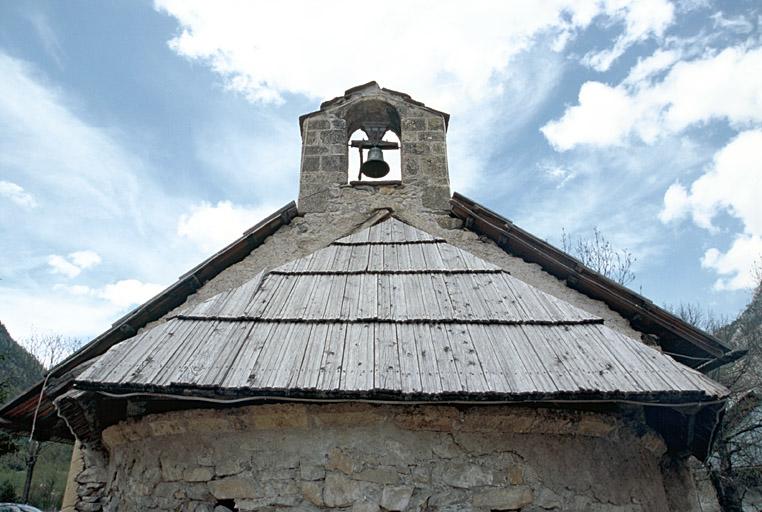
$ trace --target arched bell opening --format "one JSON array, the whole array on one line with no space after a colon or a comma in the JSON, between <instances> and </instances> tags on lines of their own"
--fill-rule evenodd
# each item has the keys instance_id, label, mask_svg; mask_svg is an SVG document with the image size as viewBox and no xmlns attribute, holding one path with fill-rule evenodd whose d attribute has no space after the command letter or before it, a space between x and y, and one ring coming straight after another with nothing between
<instances>
[{"instance_id":1,"label":"arched bell opening","mask_svg":"<svg viewBox=\"0 0 762 512\"><path fill-rule=\"evenodd\" d=\"M352 182L361 181L370 183L382 181L401 181L401 153L399 149L394 150L381 149L381 157L388 166L388 172L382 176L377 177L373 177L372 173L366 172L361 172L361 167L363 163L367 163L372 158L378 158L378 152L374 151L375 154L370 154L373 150L369 147L351 147L351 141L369 141L367 133L361 129L357 129L351 133L348 139L350 146L348 150L348 182ZM394 144L399 148L400 146L400 140L396 133L388 129L381 138L381 142L389 144Z\"/></svg>"},{"instance_id":2,"label":"arched bell opening","mask_svg":"<svg viewBox=\"0 0 762 512\"><path fill-rule=\"evenodd\" d=\"M396 134L399 139L401 136L401 122L399 113L395 107L390 104L380 100L373 99L359 101L348 108L344 116L348 135L353 133L359 129L363 129L369 125L379 125L384 126L385 130L390 130Z\"/></svg>"},{"instance_id":3,"label":"arched bell opening","mask_svg":"<svg viewBox=\"0 0 762 512\"><path fill-rule=\"evenodd\" d=\"M401 181L401 157L400 153L401 127L400 115L396 108L390 104L377 99L366 99L351 105L343 115L347 126L348 156L348 182L363 181L371 182L378 181Z\"/></svg>"}]
</instances>

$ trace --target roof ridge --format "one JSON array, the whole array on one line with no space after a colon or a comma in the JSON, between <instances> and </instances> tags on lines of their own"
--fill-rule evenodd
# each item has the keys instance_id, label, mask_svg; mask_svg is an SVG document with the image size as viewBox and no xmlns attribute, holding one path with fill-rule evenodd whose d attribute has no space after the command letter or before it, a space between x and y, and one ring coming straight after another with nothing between
<instances>
[{"instance_id":1,"label":"roof ridge","mask_svg":"<svg viewBox=\"0 0 762 512\"><path fill-rule=\"evenodd\" d=\"M383 209L387 212L378 211L349 234L334 240L331 244L342 245L360 245L368 243L425 242L444 240L399 218L391 209Z\"/></svg>"}]
</instances>

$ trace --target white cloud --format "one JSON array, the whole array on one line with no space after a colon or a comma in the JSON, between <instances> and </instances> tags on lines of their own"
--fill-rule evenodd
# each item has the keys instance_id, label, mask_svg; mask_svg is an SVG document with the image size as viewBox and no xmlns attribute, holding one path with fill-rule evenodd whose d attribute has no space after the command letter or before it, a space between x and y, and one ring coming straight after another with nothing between
<instances>
[{"instance_id":1,"label":"white cloud","mask_svg":"<svg viewBox=\"0 0 762 512\"><path fill-rule=\"evenodd\" d=\"M220 201L215 205L205 202L193 207L190 213L184 214L180 217L177 227L177 234L189 240L204 251L218 251L242 235L244 231L251 227L263 218L275 211L277 207L264 206L255 208L242 206L235 206L229 201Z\"/></svg>"},{"instance_id":2,"label":"white cloud","mask_svg":"<svg viewBox=\"0 0 762 512\"><path fill-rule=\"evenodd\" d=\"M754 29L754 24L744 16L740 15L733 17L725 17L723 13L720 11L711 16L714 22L714 27L723 29L742 34L750 34Z\"/></svg>"},{"instance_id":3,"label":"white cloud","mask_svg":"<svg viewBox=\"0 0 762 512\"><path fill-rule=\"evenodd\" d=\"M94 288L84 285L65 285L59 284L54 286L54 290L58 291L62 290L74 296L81 297L87 297L101 299L106 301L122 310L131 306L139 305L161 292L165 287L161 285L153 283L147 283L134 279L127 279L108 284L98 288Z\"/></svg>"},{"instance_id":4,"label":"white cloud","mask_svg":"<svg viewBox=\"0 0 762 512\"><path fill-rule=\"evenodd\" d=\"M673 183L666 191L664 197L664 205L659 214L659 219L665 223L684 217L690 211L691 205L691 200L687 191L684 186L679 183ZM697 224L707 229L711 229L711 219L698 218L694 218Z\"/></svg>"},{"instance_id":5,"label":"white cloud","mask_svg":"<svg viewBox=\"0 0 762 512\"><path fill-rule=\"evenodd\" d=\"M711 168L693 183L688 191L681 184L673 184L665 194L664 207L659 217L664 223L691 215L694 222L701 227L707 229L712 229L712 219L722 210L726 210L732 215L742 221L746 233L762 235L762 203L758 200L762 186L762 130L749 130L738 135L716 154Z\"/></svg>"},{"instance_id":6,"label":"white cloud","mask_svg":"<svg viewBox=\"0 0 762 512\"><path fill-rule=\"evenodd\" d=\"M375 80L387 88L402 90L454 116L449 135L448 157L453 188L465 193L478 188L485 163L497 149L494 145L485 149L483 141L494 134L496 125L507 135L514 130L526 130L559 82L567 62L559 52L591 23L612 23L627 34L619 43L618 53L642 38L661 33L664 21L653 21L671 7L666 0L654 0L645 8L618 0L589 1L561 0L495 2L473 1L466 10L459 1L385 2L383 11L358 21L356 3L346 0L326 5L309 1L287 1L262 4L243 1L209 2L190 0L155 0L156 8L176 18L181 31L168 43L179 55L205 64L221 77L226 87L242 94L253 102L279 102L292 93L325 100L340 94L348 87ZM229 146L222 136L212 134L212 139L201 141L201 157L206 161L220 161L218 146ZM234 159L260 157L253 147L232 151ZM370 56L366 47L370 41L381 41L377 58ZM219 167L230 166L226 159Z\"/></svg>"},{"instance_id":7,"label":"white cloud","mask_svg":"<svg viewBox=\"0 0 762 512\"><path fill-rule=\"evenodd\" d=\"M540 129L550 143L559 151L565 151L580 145L603 147L626 144L633 137L651 144L658 138L715 120L725 120L735 127L742 128L752 123L762 123L762 48L748 50L743 47L731 47L715 55L710 55L690 61L680 61L673 65L662 81L650 82L654 74L667 68L676 56L660 51L633 68L630 76L617 86L592 81L584 83L580 90L578 104L568 108L560 119L548 123Z\"/></svg>"},{"instance_id":8,"label":"white cloud","mask_svg":"<svg viewBox=\"0 0 762 512\"><path fill-rule=\"evenodd\" d=\"M75 277L81 273L80 267L68 261L63 257L59 255L50 255L48 258L48 264L51 268L52 272L64 275L65 276L71 278Z\"/></svg>"},{"instance_id":9,"label":"white cloud","mask_svg":"<svg viewBox=\"0 0 762 512\"><path fill-rule=\"evenodd\" d=\"M37 206L37 202L33 196L27 192L20 186L12 182L0 180L0 196L8 199L18 205L27 208L33 208Z\"/></svg>"},{"instance_id":10,"label":"white cloud","mask_svg":"<svg viewBox=\"0 0 762 512\"><path fill-rule=\"evenodd\" d=\"M479 101L498 93L492 78L507 71L511 58L532 45L537 34L549 33L558 50L579 30L589 25L598 14L625 23L624 35L617 42L616 53L620 54L630 45L652 34L661 34L671 19L672 6L664 0L653 0L645 2L556 0L512 2L472 2L467 10L457 1L417 2L387 1L383 10L358 20L356 3L347 0L325 4L308 1L272 2L265 5L246 2L210 2L179 0L156 0L157 7L178 19L183 31L169 43L176 52L188 58L202 60L224 78L227 86L243 93L253 101L272 102L281 100L284 93L296 93L318 98L333 97L349 84L356 85L374 79L385 86L404 90L442 108L449 108L461 101ZM375 46L379 48L377 58L372 57Z\"/></svg>"},{"instance_id":11,"label":"white cloud","mask_svg":"<svg viewBox=\"0 0 762 512\"><path fill-rule=\"evenodd\" d=\"M679 183L671 185L664 196L664 206L658 217L664 222L676 221L690 216L696 225L712 231L717 231L712 220L723 211L740 220L743 225L743 234L738 234L729 250L724 254L715 247L707 251L702 260L702 266L713 269L722 275L731 276L718 280L714 287L718 289L735 289L753 286L752 265L762 254L762 204L759 200L762 183L762 129L743 131L715 155L713 163L707 171L687 188Z\"/></svg>"},{"instance_id":12,"label":"white cloud","mask_svg":"<svg viewBox=\"0 0 762 512\"><path fill-rule=\"evenodd\" d=\"M556 183L556 188L559 189L563 187L566 183L574 178L576 174L573 170L560 164L549 161L538 162L537 167L545 176L549 180Z\"/></svg>"},{"instance_id":13,"label":"white cloud","mask_svg":"<svg viewBox=\"0 0 762 512\"><path fill-rule=\"evenodd\" d=\"M101 257L95 252L88 249L83 251L77 251L69 254L68 258L58 255L50 255L47 260L48 264L51 268L52 272L64 275L70 278L76 277L85 269L96 265L101 262Z\"/></svg>"},{"instance_id":14,"label":"white cloud","mask_svg":"<svg viewBox=\"0 0 762 512\"><path fill-rule=\"evenodd\" d=\"M579 92L579 105L568 108L561 121L548 123L540 129L557 150L565 151L581 144L602 147L622 144L624 137L631 129L632 119L635 115L635 106L627 92L619 88L613 88L601 83L591 81L583 84Z\"/></svg>"},{"instance_id":15,"label":"white cloud","mask_svg":"<svg viewBox=\"0 0 762 512\"><path fill-rule=\"evenodd\" d=\"M759 262L762 255L762 236L742 234L737 236L728 250L724 253L715 248L708 249L701 260L702 267L711 269L723 276L715 281L714 286L715 290L734 290L755 288L759 283L754 272L755 267Z\"/></svg>"},{"instance_id":16,"label":"white cloud","mask_svg":"<svg viewBox=\"0 0 762 512\"><path fill-rule=\"evenodd\" d=\"M651 55L645 58L640 58L635 66L629 72L623 83L629 85L638 86L644 83L658 73L672 66L681 57L681 52L674 50L670 50L658 49Z\"/></svg>"},{"instance_id":17,"label":"white cloud","mask_svg":"<svg viewBox=\"0 0 762 512\"><path fill-rule=\"evenodd\" d=\"M98 296L107 300L113 304L120 307L127 307L141 304L162 291L164 286L152 283L146 283L133 279L128 279L119 281L107 285L96 292Z\"/></svg>"},{"instance_id":18,"label":"white cloud","mask_svg":"<svg viewBox=\"0 0 762 512\"><path fill-rule=\"evenodd\" d=\"M675 65L663 83L654 88L656 95L665 108L664 117L668 130L679 131L692 125L720 119L724 119L736 126L743 126L752 122L762 122L762 47L747 51L744 47L735 47L726 49L714 56L689 62L681 62Z\"/></svg>"},{"instance_id":19,"label":"white cloud","mask_svg":"<svg viewBox=\"0 0 762 512\"><path fill-rule=\"evenodd\" d=\"M69 257L74 264L80 268L83 269L91 267L101 263L101 258L96 252L89 250L82 251L77 251L69 254Z\"/></svg>"},{"instance_id":20,"label":"white cloud","mask_svg":"<svg viewBox=\"0 0 762 512\"><path fill-rule=\"evenodd\" d=\"M606 14L614 18L620 18L624 20L626 30L616 40L612 48L586 54L581 61L599 72L608 70L615 60L622 56L627 49L634 44L654 36L661 37L674 20L674 7L671 3L660 0L641 0L635 1L615 0L604 3L604 10Z\"/></svg>"},{"instance_id":21,"label":"white cloud","mask_svg":"<svg viewBox=\"0 0 762 512\"><path fill-rule=\"evenodd\" d=\"M4 287L0 289L0 295L3 299L0 303L0 316L15 339L20 340L40 332L57 334L79 338L86 340L109 328L113 321L124 313L127 308L141 304L162 290L163 286L127 278L95 289L84 285L56 285L52 288L26 289Z\"/></svg>"},{"instance_id":22,"label":"white cloud","mask_svg":"<svg viewBox=\"0 0 762 512\"><path fill-rule=\"evenodd\" d=\"M85 285L73 285L69 286L63 285L56 285L53 289L64 289L73 295L82 296L92 295L93 289Z\"/></svg>"},{"instance_id":23,"label":"white cloud","mask_svg":"<svg viewBox=\"0 0 762 512\"><path fill-rule=\"evenodd\" d=\"M36 289L0 288L0 295L3 299L0 303L0 317L10 332L14 339L21 340L35 333L46 332L79 338L88 339L108 328L120 313L120 309L108 302L91 298L87 294L74 295L67 290L60 289Z\"/></svg>"}]
</instances>

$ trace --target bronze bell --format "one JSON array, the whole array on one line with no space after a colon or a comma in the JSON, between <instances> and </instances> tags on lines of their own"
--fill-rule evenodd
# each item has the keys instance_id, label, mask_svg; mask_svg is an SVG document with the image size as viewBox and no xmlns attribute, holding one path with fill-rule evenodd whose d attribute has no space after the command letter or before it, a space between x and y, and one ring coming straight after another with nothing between
<instances>
[{"instance_id":1,"label":"bronze bell","mask_svg":"<svg viewBox=\"0 0 762 512\"><path fill-rule=\"evenodd\" d=\"M372 146L369 150L367 160L362 163L360 170L361 173L371 178L381 178L388 174L390 170L389 165L383 160L383 152L379 146Z\"/></svg>"}]
</instances>

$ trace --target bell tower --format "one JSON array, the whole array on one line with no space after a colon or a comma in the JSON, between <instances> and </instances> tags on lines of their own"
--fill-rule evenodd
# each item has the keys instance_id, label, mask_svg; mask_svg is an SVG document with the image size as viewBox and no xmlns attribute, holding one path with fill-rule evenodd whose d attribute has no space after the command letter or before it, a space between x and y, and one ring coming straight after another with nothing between
<instances>
[{"instance_id":1,"label":"bell tower","mask_svg":"<svg viewBox=\"0 0 762 512\"><path fill-rule=\"evenodd\" d=\"M345 91L344 95L322 103L318 111L301 116L302 151L298 208L301 213L319 213L387 207L397 210L427 211L438 214L449 212L450 193L446 143L446 134L449 118L448 114L429 108L405 94L379 87L375 81ZM384 179L389 168L384 160L393 152L399 152L400 166L400 178L392 180ZM359 150L367 150L368 157L361 167L349 169L348 153ZM381 140L387 131L395 134L400 144ZM367 140L350 140L351 135L361 129L367 136Z\"/></svg>"}]
</instances>

